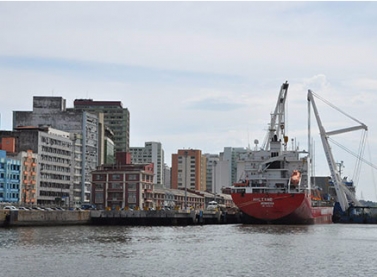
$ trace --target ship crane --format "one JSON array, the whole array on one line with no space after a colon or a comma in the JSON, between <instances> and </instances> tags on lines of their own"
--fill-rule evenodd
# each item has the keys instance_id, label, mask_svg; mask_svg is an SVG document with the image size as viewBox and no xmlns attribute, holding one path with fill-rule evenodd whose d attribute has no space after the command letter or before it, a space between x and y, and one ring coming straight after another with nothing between
<instances>
[{"instance_id":1,"label":"ship crane","mask_svg":"<svg viewBox=\"0 0 377 277\"><path fill-rule=\"evenodd\" d=\"M314 114L316 118L317 124L319 128L321 140L322 142L325 154L329 167L334 186L339 203L342 210L345 211L349 208L349 204L347 199L347 195L357 206L361 206L360 202L356 198L352 192L343 184L342 180L331 150L328 140L330 135L334 135L349 132L364 129L366 132L368 128L366 125L354 119L359 125L347 128L336 130L330 132L326 132L325 128L323 127L313 95L313 93L310 89L308 92L308 100L309 122L310 126L310 104L312 105Z\"/></svg>"},{"instance_id":2,"label":"ship crane","mask_svg":"<svg viewBox=\"0 0 377 277\"><path fill-rule=\"evenodd\" d=\"M287 94L289 85L287 81L286 82L282 84L279 94L275 109L273 114L271 114L271 119L268 132L264 141L262 149L267 150L269 150L271 145L270 144L274 137L275 135L278 141L279 140L283 138L285 139L285 103L287 98Z\"/></svg>"}]
</instances>

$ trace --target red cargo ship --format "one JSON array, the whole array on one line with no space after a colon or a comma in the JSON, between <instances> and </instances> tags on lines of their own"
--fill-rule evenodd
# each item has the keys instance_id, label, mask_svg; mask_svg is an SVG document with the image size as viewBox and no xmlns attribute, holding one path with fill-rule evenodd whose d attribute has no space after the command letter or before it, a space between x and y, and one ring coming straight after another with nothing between
<instances>
[{"instance_id":1,"label":"red cargo ship","mask_svg":"<svg viewBox=\"0 0 377 277\"><path fill-rule=\"evenodd\" d=\"M281 224L299 224L332 223L333 204L322 199L320 191L311 184L311 176L310 172L311 164L310 153L302 151L292 145L292 149L288 149L288 138L285 134L285 104L287 96L288 86L287 82L282 85L274 112L271 116L271 120L265 145L258 149L258 141L255 141L255 149L239 157L238 169L244 173L240 177L240 182L233 184L231 191L232 199L245 216L245 222L256 223Z\"/></svg>"}]
</instances>

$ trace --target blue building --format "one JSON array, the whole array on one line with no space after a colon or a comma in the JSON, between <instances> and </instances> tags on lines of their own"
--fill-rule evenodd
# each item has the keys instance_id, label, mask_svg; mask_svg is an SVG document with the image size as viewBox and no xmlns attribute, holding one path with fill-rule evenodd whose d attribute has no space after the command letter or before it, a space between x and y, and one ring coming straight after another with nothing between
<instances>
[{"instance_id":1,"label":"blue building","mask_svg":"<svg viewBox=\"0 0 377 277\"><path fill-rule=\"evenodd\" d=\"M0 202L12 202L17 203L19 202L20 188L20 161L16 159L8 158L6 155L6 151L0 149Z\"/></svg>"}]
</instances>

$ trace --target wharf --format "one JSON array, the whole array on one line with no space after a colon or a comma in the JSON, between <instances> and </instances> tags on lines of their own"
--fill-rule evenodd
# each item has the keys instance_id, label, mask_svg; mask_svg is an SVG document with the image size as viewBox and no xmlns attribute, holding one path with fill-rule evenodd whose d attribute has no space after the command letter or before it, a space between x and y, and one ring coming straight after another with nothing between
<instances>
[{"instance_id":1,"label":"wharf","mask_svg":"<svg viewBox=\"0 0 377 277\"><path fill-rule=\"evenodd\" d=\"M241 223L239 214L230 214L220 211L178 210L166 211L162 210L150 211L139 210L115 211L96 210L74 211L38 211L34 210L30 211L19 210L15 211L4 210L0 210L0 227L9 226L9 227L26 226L51 226L74 225L114 225L145 226L181 226L201 224L220 224Z\"/></svg>"},{"instance_id":2,"label":"wharf","mask_svg":"<svg viewBox=\"0 0 377 277\"><path fill-rule=\"evenodd\" d=\"M237 214L229 214L219 211L183 210L176 211L174 210L169 211L164 210L148 211L141 210L133 211L127 210L129 211L91 211L91 222L95 225L127 225L162 226L186 225L207 224L216 224L241 223Z\"/></svg>"},{"instance_id":3,"label":"wharf","mask_svg":"<svg viewBox=\"0 0 377 277\"><path fill-rule=\"evenodd\" d=\"M90 224L90 211L41 211L33 210L29 211L21 210L0 210L0 227L3 226L49 226L72 225L83 225Z\"/></svg>"}]
</instances>

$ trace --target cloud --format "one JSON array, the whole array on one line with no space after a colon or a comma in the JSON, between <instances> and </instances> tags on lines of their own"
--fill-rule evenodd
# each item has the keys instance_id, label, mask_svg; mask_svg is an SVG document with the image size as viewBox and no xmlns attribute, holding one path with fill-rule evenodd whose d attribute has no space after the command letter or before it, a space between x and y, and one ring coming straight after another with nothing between
<instances>
[{"instance_id":1,"label":"cloud","mask_svg":"<svg viewBox=\"0 0 377 277\"><path fill-rule=\"evenodd\" d=\"M211 111L223 111L227 112L236 110L241 107L245 107L245 104L239 103L237 103L228 98L224 98L212 97L213 98L208 98L200 100L195 101L191 101L187 104L187 108L190 109L198 110Z\"/></svg>"},{"instance_id":2,"label":"cloud","mask_svg":"<svg viewBox=\"0 0 377 277\"><path fill-rule=\"evenodd\" d=\"M342 17L333 17L323 10L322 5L310 3L302 4L241 3L145 3L117 2L112 4L106 3L2 3L2 7L8 7L1 15L6 28L0 29L0 36L4 38L0 50L3 55L39 57L43 56L52 59L63 59L127 65L164 70L179 70L197 72L227 73L232 72L236 75L251 76L255 67L268 70L278 67L287 70L288 65L308 72L313 65L317 71L330 70L335 72L341 65L344 70L351 70L349 65L353 65L353 71L362 60L364 68L375 59L374 50L369 41L357 39L358 33L343 29ZM338 6L332 5L330 10L334 11ZM17 24L12 23L17 14ZM286 13L290 16L280 16Z\"/></svg>"},{"instance_id":3,"label":"cloud","mask_svg":"<svg viewBox=\"0 0 377 277\"><path fill-rule=\"evenodd\" d=\"M0 2L0 65L1 127L10 128L13 110L32 110L32 96L61 96L67 100L67 106L72 106L75 98L91 98L95 100L119 100L131 111L131 146L143 146L145 141L159 141L163 144L168 164L172 153L183 147L200 148L203 152L218 153L225 147L245 147L255 139L263 141L281 84L287 79L290 85L287 103L287 132L290 138L298 139L301 148L307 148L307 90L310 89L354 117L366 122L372 134L376 115L377 63L376 47L377 17L376 2L145 2ZM316 101L326 129L335 128L347 122L330 108ZM328 174L327 162L317 155L318 173ZM372 159L377 152L376 135L370 135ZM347 135L343 142L351 142L357 135ZM313 127L313 134L318 134L317 126ZM321 142L317 137L317 151ZM348 169L351 161L345 160ZM344 158L337 152L336 158Z\"/></svg>"}]
</instances>

